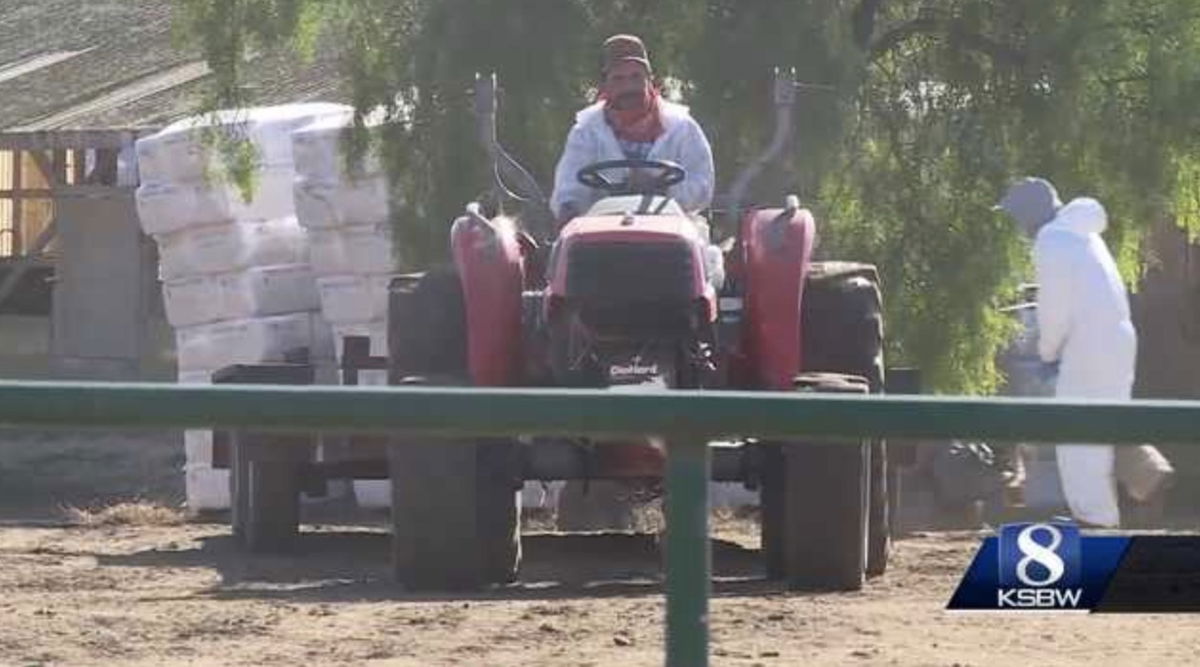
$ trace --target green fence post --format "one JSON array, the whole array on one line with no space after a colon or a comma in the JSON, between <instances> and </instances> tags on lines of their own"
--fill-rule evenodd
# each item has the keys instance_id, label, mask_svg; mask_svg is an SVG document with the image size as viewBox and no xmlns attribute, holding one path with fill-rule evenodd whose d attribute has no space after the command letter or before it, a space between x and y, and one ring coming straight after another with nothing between
<instances>
[{"instance_id":1,"label":"green fence post","mask_svg":"<svg viewBox=\"0 0 1200 667\"><path fill-rule=\"evenodd\" d=\"M667 537L666 543L667 569L667 621L666 625L667 665L671 667L702 667L708 665L708 607L711 584L711 552L708 533L708 485L710 477L711 457L707 442L702 438L674 440L668 443L666 503Z\"/></svg>"}]
</instances>

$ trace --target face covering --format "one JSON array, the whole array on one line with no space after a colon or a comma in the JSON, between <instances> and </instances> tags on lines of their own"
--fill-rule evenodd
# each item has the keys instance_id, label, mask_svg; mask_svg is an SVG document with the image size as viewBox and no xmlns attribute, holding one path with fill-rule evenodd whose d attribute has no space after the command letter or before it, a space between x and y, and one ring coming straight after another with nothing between
<instances>
[{"instance_id":1,"label":"face covering","mask_svg":"<svg viewBox=\"0 0 1200 667\"><path fill-rule=\"evenodd\" d=\"M607 93L602 91L600 99L606 101L605 110L606 119L619 140L645 143L654 141L664 132L661 117L661 95L657 89L648 84L645 87L638 103L622 109L614 108Z\"/></svg>"}]
</instances>

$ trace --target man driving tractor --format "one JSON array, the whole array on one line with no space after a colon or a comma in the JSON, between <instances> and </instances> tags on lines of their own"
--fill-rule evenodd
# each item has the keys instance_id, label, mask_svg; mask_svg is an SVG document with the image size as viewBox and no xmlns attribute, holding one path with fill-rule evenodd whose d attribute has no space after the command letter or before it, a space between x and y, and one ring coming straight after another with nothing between
<instances>
[{"instance_id":1,"label":"man driving tractor","mask_svg":"<svg viewBox=\"0 0 1200 667\"><path fill-rule=\"evenodd\" d=\"M714 187L714 167L710 145L703 131L686 107L664 100L652 80L652 69L642 39L631 35L616 35L604 41L602 75L598 101L578 113L556 168L554 189L550 205L559 228L587 211L600 198L623 192L663 194L675 200L701 231L702 238L708 241L707 225L698 215L711 204ZM558 528L566 530L627 529L633 526L633 503L627 483L600 480L584 483L577 480L568 482L558 500ZM706 257L710 279L719 284L721 258L715 247ZM606 175L604 163L614 161L646 162L645 167L613 167ZM664 169L669 162L677 166L674 176Z\"/></svg>"},{"instance_id":2,"label":"man driving tractor","mask_svg":"<svg viewBox=\"0 0 1200 667\"><path fill-rule=\"evenodd\" d=\"M710 145L702 130L686 107L664 100L652 80L652 70L645 47L640 38L630 35L615 35L604 42L604 60L598 101L579 112L556 168L551 208L559 226L585 212L601 196L600 192L579 182L576 175L586 166L610 160L660 160L676 163L686 171L686 178L665 193L677 201L690 217L709 207L714 189L714 168ZM653 186L653 178L643 170L632 169L627 184L630 192L642 192Z\"/></svg>"}]
</instances>

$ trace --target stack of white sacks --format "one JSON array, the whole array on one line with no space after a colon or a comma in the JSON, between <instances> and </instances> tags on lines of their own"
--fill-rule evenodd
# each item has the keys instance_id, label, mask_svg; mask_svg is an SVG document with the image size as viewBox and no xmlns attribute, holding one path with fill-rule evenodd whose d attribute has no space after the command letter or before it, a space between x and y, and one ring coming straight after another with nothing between
<instances>
[{"instance_id":1,"label":"stack of white sacks","mask_svg":"<svg viewBox=\"0 0 1200 667\"><path fill-rule=\"evenodd\" d=\"M231 364L280 361L295 348L305 348L327 382L335 367L332 331L319 312L321 307L308 236L297 220L293 192L295 169L292 147L292 132L321 118L347 116L349 108L331 104L298 104L222 113L184 120L138 142L137 151L142 184L137 191L138 212L143 230L157 241L167 318L175 330L180 383L210 383L214 371ZM212 431L193 430L185 432L187 503L192 511L229 508L228 470L212 469ZM248 138L258 153L251 200L244 200L238 186L222 174L223 160L205 141L203 133L215 127Z\"/></svg>"},{"instance_id":2,"label":"stack of white sacks","mask_svg":"<svg viewBox=\"0 0 1200 667\"><path fill-rule=\"evenodd\" d=\"M368 336L372 355L387 355L387 316L389 283L397 272L392 236L388 182L378 152L367 152L352 171L347 169L345 151L353 116L345 114L322 118L295 132L292 137L295 160L295 198L298 221L307 232L311 248L311 260L324 317L333 327L337 358L340 365L345 336ZM390 483L386 480L358 480L354 482L355 499L360 507L390 507ZM359 385L387 385L386 370L359 371ZM376 115L365 119L368 127L377 126L382 118Z\"/></svg>"},{"instance_id":3,"label":"stack of white sacks","mask_svg":"<svg viewBox=\"0 0 1200 667\"><path fill-rule=\"evenodd\" d=\"M353 172L347 171L344 151L354 113L350 107L332 104L297 104L226 112L180 121L136 143L141 182L136 197L142 229L157 241L167 317L176 334L179 382L210 384L213 372L230 364L282 361L291 349L308 348L320 383L341 384L339 370L345 336L367 336L372 355L387 355L388 287L397 270L392 236L388 182L378 153L367 153ZM212 469L212 431L190 430L185 432L187 504L193 512L230 507L228 469ZM238 186L223 174L223 161L204 141L204 132L214 128L234 131L249 139L258 154L251 200L245 201ZM353 489L359 506L389 507L391 486L387 480L356 480ZM525 507L554 507L561 484L528 483L522 496ZM386 385L386 371L360 371L360 385ZM367 126L378 126L381 116L368 117Z\"/></svg>"},{"instance_id":4,"label":"stack of white sacks","mask_svg":"<svg viewBox=\"0 0 1200 667\"><path fill-rule=\"evenodd\" d=\"M324 317L333 325L339 363L345 336L368 336L372 355L387 355L387 316L389 284L397 270L392 236L387 181L378 153L365 154L354 173L346 172L345 146L351 117L325 117L293 134L296 173L295 194L298 220L308 233ZM353 488L358 505L365 507L390 507L390 482L386 480L356 480ZM553 507L561 484L528 483L522 498L524 507ZM360 371L359 383L363 385L387 385L386 371ZM376 113L365 120L367 127L377 127L382 117Z\"/></svg>"}]
</instances>

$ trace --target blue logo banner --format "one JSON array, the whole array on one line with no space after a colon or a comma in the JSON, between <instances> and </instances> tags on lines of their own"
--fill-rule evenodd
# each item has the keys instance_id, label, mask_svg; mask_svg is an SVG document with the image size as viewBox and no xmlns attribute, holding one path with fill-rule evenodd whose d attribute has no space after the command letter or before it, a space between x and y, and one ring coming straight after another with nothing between
<instances>
[{"instance_id":1,"label":"blue logo banner","mask_svg":"<svg viewBox=\"0 0 1200 667\"><path fill-rule=\"evenodd\" d=\"M1092 611L1100 604L1130 545L1131 538L1118 536L1081 536L1077 527L1071 524L1034 523L1003 526L998 536L985 539L948 605L948 610L1002 611Z\"/></svg>"}]
</instances>

